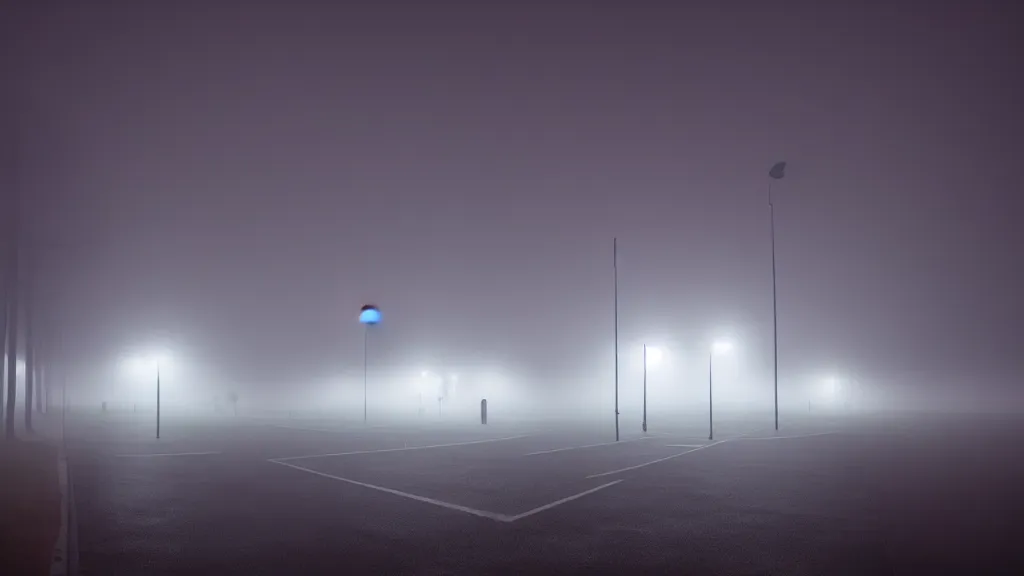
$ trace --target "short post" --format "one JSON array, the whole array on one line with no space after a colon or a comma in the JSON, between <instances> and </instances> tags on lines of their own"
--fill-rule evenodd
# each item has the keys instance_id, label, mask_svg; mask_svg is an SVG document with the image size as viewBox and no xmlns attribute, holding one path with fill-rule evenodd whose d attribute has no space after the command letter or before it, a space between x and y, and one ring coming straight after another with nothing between
<instances>
[{"instance_id":1,"label":"short post","mask_svg":"<svg viewBox=\"0 0 1024 576\"><path fill-rule=\"evenodd\" d=\"M645 434L647 431L647 345L646 342L643 346L643 406L642 429Z\"/></svg>"},{"instance_id":2,"label":"short post","mask_svg":"<svg viewBox=\"0 0 1024 576\"><path fill-rule=\"evenodd\" d=\"M480 412L481 422L482 426L487 424L487 400L482 398L480 406L481 414Z\"/></svg>"}]
</instances>

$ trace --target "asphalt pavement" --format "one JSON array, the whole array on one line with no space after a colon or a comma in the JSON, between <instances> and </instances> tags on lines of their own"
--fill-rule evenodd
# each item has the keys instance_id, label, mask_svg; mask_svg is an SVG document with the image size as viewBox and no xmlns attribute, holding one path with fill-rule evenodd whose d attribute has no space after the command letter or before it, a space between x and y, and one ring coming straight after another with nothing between
<instances>
[{"instance_id":1,"label":"asphalt pavement","mask_svg":"<svg viewBox=\"0 0 1024 576\"><path fill-rule=\"evenodd\" d=\"M143 416L76 414L68 422L68 454L73 473L80 575L134 574L570 574L574 573L779 574L1024 573L1024 551L1014 539L1024 514L1019 487L1024 484L1024 464L1019 457L1024 426L1015 418L818 418L789 423L781 431L724 419L711 442L700 424L625 434L618 443L609 427L543 423L460 426L417 422L371 427L329 419L166 418L159 442Z\"/></svg>"}]
</instances>

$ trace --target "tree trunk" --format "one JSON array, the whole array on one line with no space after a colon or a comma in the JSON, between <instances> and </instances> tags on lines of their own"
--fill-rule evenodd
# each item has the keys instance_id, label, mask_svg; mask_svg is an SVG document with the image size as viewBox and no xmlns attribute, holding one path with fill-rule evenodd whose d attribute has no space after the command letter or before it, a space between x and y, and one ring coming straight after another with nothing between
<instances>
[{"instance_id":1,"label":"tree trunk","mask_svg":"<svg viewBox=\"0 0 1024 576\"><path fill-rule=\"evenodd\" d=\"M12 230L7 282L8 306L8 317L7 356L8 360L7 373L7 404L5 408L5 414L4 429L6 438L12 441L15 437L15 409L17 378L17 346L18 324L18 261L17 232ZM12 225L17 226L16 218L12 217Z\"/></svg>"},{"instance_id":2,"label":"tree trunk","mask_svg":"<svg viewBox=\"0 0 1024 576\"><path fill-rule=\"evenodd\" d=\"M44 363L38 358L36 359L39 364L36 380L36 390L35 394L36 402L36 411L40 413L44 413L44 393L45 395Z\"/></svg>"},{"instance_id":3,"label":"tree trunk","mask_svg":"<svg viewBox=\"0 0 1024 576\"><path fill-rule=\"evenodd\" d=\"M33 408L35 377L36 369L35 346L33 335L33 308L31 284L31 277L27 277L24 283L27 287L25 294L25 372L24 385L25 389L24 398L24 420L26 431L31 432L33 428Z\"/></svg>"},{"instance_id":4,"label":"tree trunk","mask_svg":"<svg viewBox=\"0 0 1024 576\"><path fill-rule=\"evenodd\" d=\"M0 345L3 358L3 374L0 374L0 424L3 420L5 399L4 394L6 379L6 359L8 328L8 307L7 274L9 273L7 267L7 255L3 254L3 265L0 270L4 274L0 278L0 295L2 295L2 300L0 300L0 330L2 330L2 334L0 334Z\"/></svg>"}]
</instances>

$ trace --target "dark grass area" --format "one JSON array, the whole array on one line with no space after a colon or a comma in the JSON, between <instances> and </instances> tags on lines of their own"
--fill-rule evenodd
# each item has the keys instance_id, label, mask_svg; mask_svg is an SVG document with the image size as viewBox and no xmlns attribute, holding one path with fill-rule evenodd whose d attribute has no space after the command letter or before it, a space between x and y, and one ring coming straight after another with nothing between
<instances>
[{"instance_id":1,"label":"dark grass area","mask_svg":"<svg viewBox=\"0 0 1024 576\"><path fill-rule=\"evenodd\" d=\"M108 432L77 437L72 446L82 574L443 574L604 573L787 574L1024 573L1024 549L1016 539L1024 516L1024 460L1020 459L1024 427L1014 418L902 418L838 421L807 420L788 424L782 435L836 430L838 434L778 440L736 439L656 464L607 477L587 480L586 476L685 452L665 444L700 442L699 426L668 429L666 436L617 445L531 456L529 452L609 440L606 429L539 429L535 426L457 429L429 426L368 430L319 422L324 431L276 427L263 422L235 421L229 425L181 423L191 433L166 441L113 442L117 427L100 427ZM510 516L617 479L619 484L511 523L495 521L267 462L267 458L397 448L500 438L528 432L530 437L464 446L292 460L288 463L357 481ZM215 455L155 458L117 458L112 454L217 451ZM749 427L725 425L719 437L762 437Z\"/></svg>"},{"instance_id":2,"label":"dark grass area","mask_svg":"<svg viewBox=\"0 0 1024 576\"><path fill-rule=\"evenodd\" d=\"M58 453L56 447L37 441L0 441L0 575L49 575L54 547L60 528L60 494L57 475Z\"/></svg>"}]
</instances>

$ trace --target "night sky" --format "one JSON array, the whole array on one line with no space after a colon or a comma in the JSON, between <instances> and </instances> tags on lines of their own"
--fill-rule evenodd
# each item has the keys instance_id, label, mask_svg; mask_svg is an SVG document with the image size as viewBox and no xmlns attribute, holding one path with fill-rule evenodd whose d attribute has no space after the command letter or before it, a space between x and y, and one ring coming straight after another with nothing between
<instances>
[{"instance_id":1,"label":"night sky","mask_svg":"<svg viewBox=\"0 0 1024 576\"><path fill-rule=\"evenodd\" d=\"M6 7L5 122L14 123L14 153L5 159L8 187L21 193L25 262L32 261L41 335L66 361L78 365L109 363L139 343L166 341L224 377L256 387L321 377L363 360L358 308L371 301L386 314L378 340L381 358L459 362L478 358L520 364L543 376L582 371L612 377L612 237L619 237L620 338L624 346L655 335L679 349L699 349L719 329L738 334L753 362L770 371L772 314L767 171L778 160L788 161L787 177L775 184L781 375L836 365L880 380L897 375L932 385L1019 385L1024 361L1024 257L1021 84L1014 62L1023 51L1020 12L1009 2L786 2L26 2Z\"/></svg>"}]
</instances>

